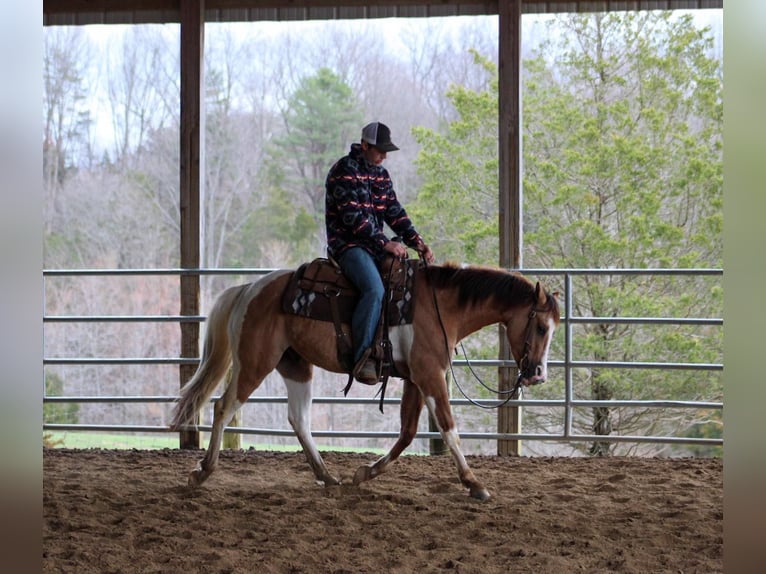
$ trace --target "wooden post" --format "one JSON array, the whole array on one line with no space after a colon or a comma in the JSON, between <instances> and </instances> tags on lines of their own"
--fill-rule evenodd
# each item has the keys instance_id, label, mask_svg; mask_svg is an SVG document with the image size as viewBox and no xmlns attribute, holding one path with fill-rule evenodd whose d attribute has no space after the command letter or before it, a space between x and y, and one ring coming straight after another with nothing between
<instances>
[{"instance_id":1,"label":"wooden post","mask_svg":"<svg viewBox=\"0 0 766 574\"><path fill-rule=\"evenodd\" d=\"M499 180L499 230L500 236L499 265L504 268L521 268L522 234L521 155L520 110L521 6L521 0L506 0L498 3L499 11ZM513 406L505 406L498 409L498 433L519 433L521 429L521 408ZM498 455L521 454L521 442L514 440L499 440L498 445ZM500 392L510 390L514 381L511 367L500 367L498 375ZM510 360L512 356L502 327L499 334L499 359Z\"/></svg>"},{"instance_id":2,"label":"wooden post","mask_svg":"<svg viewBox=\"0 0 766 574\"><path fill-rule=\"evenodd\" d=\"M202 103L203 76L204 0L180 0L180 186L179 190L180 214L180 263L182 269L200 269L201 212L200 207L201 176L200 172L203 131ZM197 273L180 276L180 315L200 315L200 278ZM181 358L195 358L199 356L199 322L181 322ZM180 435L180 448L200 448L200 437L198 431L182 431ZM197 368L193 365L180 365L180 386L184 385L192 376Z\"/></svg>"}]
</instances>

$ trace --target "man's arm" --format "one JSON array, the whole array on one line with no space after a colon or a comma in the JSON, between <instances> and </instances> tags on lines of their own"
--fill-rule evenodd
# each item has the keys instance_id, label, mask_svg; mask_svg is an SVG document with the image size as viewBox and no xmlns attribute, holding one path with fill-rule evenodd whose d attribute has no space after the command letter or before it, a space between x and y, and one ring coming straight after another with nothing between
<instances>
[{"instance_id":1,"label":"man's arm","mask_svg":"<svg viewBox=\"0 0 766 574\"><path fill-rule=\"evenodd\" d=\"M433 263L435 259L433 252L425 242L415 228L405 209L398 200L396 196L395 191L391 188L388 195L388 207L386 211L386 221L393 231L402 237L405 244L418 252L420 257L428 263ZM397 243L401 250L393 247L384 250L396 254L396 252L403 251L399 256L403 257L406 251L402 245Z\"/></svg>"}]
</instances>

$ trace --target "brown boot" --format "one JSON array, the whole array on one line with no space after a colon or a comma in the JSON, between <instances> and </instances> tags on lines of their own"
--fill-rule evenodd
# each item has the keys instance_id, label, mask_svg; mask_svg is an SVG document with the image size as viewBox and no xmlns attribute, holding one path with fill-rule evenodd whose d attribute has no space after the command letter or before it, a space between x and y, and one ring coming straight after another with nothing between
<instances>
[{"instance_id":1,"label":"brown boot","mask_svg":"<svg viewBox=\"0 0 766 574\"><path fill-rule=\"evenodd\" d=\"M359 382L370 385L376 385L379 381L379 377L375 360L371 358L371 349L368 349L362 356L354 368L353 375Z\"/></svg>"}]
</instances>

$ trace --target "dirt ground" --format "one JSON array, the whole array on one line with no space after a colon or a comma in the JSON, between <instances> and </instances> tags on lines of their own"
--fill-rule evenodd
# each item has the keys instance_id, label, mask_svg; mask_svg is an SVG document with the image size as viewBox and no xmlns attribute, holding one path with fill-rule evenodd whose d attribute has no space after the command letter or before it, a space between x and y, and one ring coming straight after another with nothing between
<instances>
[{"instance_id":1,"label":"dirt ground","mask_svg":"<svg viewBox=\"0 0 766 574\"><path fill-rule=\"evenodd\" d=\"M389 472L356 488L350 484L355 468L377 458L371 454L325 453L326 462L348 485L326 488L317 485L302 454L252 451L223 451L217 470L202 487L190 491L185 478L204 451L142 451L45 449L43 457L43 573L321 573L414 572L507 573L632 572L714 573L723 571L723 471L721 459L700 459L468 457L469 464L493 495L486 503L471 499L460 485L451 457L405 456L395 463Z\"/></svg>"}]
</instances>

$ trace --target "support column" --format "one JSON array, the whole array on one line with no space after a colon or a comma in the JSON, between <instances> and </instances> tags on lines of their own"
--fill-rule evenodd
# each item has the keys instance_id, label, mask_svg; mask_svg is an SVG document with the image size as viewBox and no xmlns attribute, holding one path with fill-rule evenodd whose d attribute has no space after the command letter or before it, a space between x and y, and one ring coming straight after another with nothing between
<instances>
[{"instance_id":1,"label":"support column","mask_svg":"<svg viewBox=\"0 0 766 574\"><path fill-rule=\"evenodd\" d=\"M200 201L202 187L200 170L204 129L202 110L204 27L204 0L180 0L180 198L180 264L182 269L200 269L201 210ZM200 276L196 274L182 274L180 278L180 315L200 315ZM199 356L199 341L200 325L196 322L181 322L181 358L195 358ZM199 431L185 431L180 433L180 448L200 448ZM196 369L195 365L180 365L180 386L184 385L192 376Z\"/></svg>"},{"instance_id":2,"label":"support column","mask_svg":"<svg viewBox=\"0 0 766 574\"><path fill-rule=\"evenodd\" d=\"M499 0L499 158L499 224L500 244L499 265L504 268L519 269L522 264L522 204L521 181L521 147L522 143L520 118L521 104L520 79L521 45L521 0ZM521 429L521 407L506 406L498 409L498 433L519 433ZM508 391L513 388L515 367L499 367L499 391ZM521 454L521 441L501 439L498 443L498 455ZM499 358L503 360L513 360L504 330L500 327L499 340ZM498 397L504 399L506 394Z\"/></svg>"}]
</instances>

